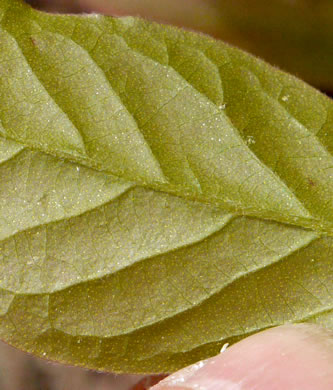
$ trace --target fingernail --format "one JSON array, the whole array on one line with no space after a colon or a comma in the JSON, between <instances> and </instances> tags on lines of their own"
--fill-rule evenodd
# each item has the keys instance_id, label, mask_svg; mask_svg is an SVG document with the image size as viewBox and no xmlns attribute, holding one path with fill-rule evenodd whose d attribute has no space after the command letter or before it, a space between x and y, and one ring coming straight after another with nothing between
<instances>
[{"instance_id":1,"label":"fingernail","mask_svg":"<svg viewBox=\"0 0 333 390\"><path fill-rule=\"evenodd\" d=\"M288 325L275 328L256 334L230 347L219 355L201 362L197 363L170 376L150 390L263 390L271 389L278 390L333 390L333 333L316 326L299 324L301 325Z\"/></svg>"}]
</instances>

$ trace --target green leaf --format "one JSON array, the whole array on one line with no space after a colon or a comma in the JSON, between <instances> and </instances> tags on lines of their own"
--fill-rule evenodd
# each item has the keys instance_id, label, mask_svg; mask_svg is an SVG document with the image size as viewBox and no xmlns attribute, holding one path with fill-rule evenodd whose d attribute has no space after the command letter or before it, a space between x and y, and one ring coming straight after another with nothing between
<instances>
[{"instance_id":1,"label":"green leaf","mask_svg":"<svg viewBox=\"0 0 333 390\"><path fill-rule=\"evenodd\" d=\"M217 352L224 342L232 342L262 329L287 322L310 321L333 327L332 275L333 195L333 104L331 100L293 77L278 71L251 56L208 37L131 18L56 16L37 12L17 0L0 0L0 270L0 337L12 345L41 357L96 369L123 372L168 372Z\"/></svg>"},{"instance_id":2,"label":"green leaf","mask_svg":"<svg viewBox=\"0 0 333 390\"><path fill-rule=\"evenodd\" d=\"M333 2L329 0L299 0L295 1L277 0L252 0L250 7L248 0L198 0L190 2L186 0L160 0L157 4L156 0L81 0L82 4L87 4L93 9L106 13L115 13L137 15L190 28L211 34L265 59L271 63L298 76L322 89L333 91Z\"/></svg>"}]
</instances>

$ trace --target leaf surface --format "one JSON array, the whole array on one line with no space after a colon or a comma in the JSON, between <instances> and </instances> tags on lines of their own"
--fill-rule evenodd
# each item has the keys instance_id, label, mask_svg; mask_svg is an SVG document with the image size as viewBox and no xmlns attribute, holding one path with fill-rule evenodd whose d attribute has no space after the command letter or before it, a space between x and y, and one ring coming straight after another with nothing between
<instances>
[{"instance_id":1,"label":"leaf surface","mask_svg":"<svg viewBox=\"0 0 333 390\"><path fill-rule=\"evenodd\" d=\"M310 321L333 327L333 264L332 260L333 208L333 101L293 77L278 71L251 56L208 37L131 18L56 16L37 12L18 1L0 0L0 265L2 277L0 281L0 336L9 343L41 357L102 370L122 372L168 372L217 352L225 341L232 342L262 329L287 322Z\"/></svg>"}]
</instances>

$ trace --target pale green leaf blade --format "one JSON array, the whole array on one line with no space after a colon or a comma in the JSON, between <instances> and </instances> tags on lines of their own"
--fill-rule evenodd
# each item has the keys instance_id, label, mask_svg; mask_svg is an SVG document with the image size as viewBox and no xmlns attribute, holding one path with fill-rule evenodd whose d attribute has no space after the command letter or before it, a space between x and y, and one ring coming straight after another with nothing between
<instances>
[{"instance_id":1,"label":"pale green leaf blade","mask_svg":"<svg viewBox=\"0 0 333 390\"><path fill-rule=\"evenodd\" d=\"M140 372L170 371L217 351L222 342L237 340L261 329L291 321L312 321L332 326L333 293L332 226L333 213L332 146L333 102L295 78L278 71L248 55L210 38L130 18L56 16L39 13L17 1L0 0L0 7L0 184L0 289L0 337L10 343L33 354L64 362L104 370Z\"/></svg>"},{"instance_id":2,"label":"pale green leaf blade","mask_svg":"<svg viewBox=\"0 0 333 390\"><path fill-rule=\"evenodd\" d=\"M90 18L44 15L30 11L28 15L12 5L3 18L2 47L7 53L0 85L9 92L2 98L4 108L1 118L5 136L28 146L82 163L148 187L216 204L230 210L310 226L317 225L326 230L332 230L331 210L332 181L327 182L332 167L332 136L329 132L333 115L331 101L288 75L275 71L250 56L208 38L132 19ZM19 100L22 95L30 97L29 105ZM24 114L12 116L13 106ZM311 187L312 175L316 169L316 184ZM13 60L21 62L21 67L10 66ZM328 210L322 210L323 199L327 200ZM26 35L17 29L18 25L25 26ZM267 126L271 131L256 133ZM292 176L288 171L292 161ZM26 82L20 82L24 73Z\"/></svg>"}]
</instances>

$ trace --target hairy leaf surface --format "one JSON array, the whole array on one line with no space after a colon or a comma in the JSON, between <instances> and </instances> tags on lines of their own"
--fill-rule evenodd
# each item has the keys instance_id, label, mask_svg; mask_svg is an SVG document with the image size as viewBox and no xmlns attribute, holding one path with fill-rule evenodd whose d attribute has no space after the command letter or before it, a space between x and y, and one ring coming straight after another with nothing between
<instances>
[{"instance_id":1,"label":"hairy leaf surface","mask_svg":"<svg viewBox=\"0 0 333 390\"><path fill-rule=\"evenodd\" d=\"M102 370L141 372L168 372L217 352L224 342L233 342L262 329L287 322L310 321L333 327L333 264L332 260L333 228L333 101L293 77L278 71L245 53L207 37L131 18L56 16L36 12L19 1L0 0L0 281L0 335L2 339L24 350L46 358Z\"/></svg>"},{"instance_id":2,"label":"hairy leaf surface","mask_svg":"<svg viewBox=\"0 0 333 390\"><path fill-rule=\"evenodd\" d=\"M333 4L331 0L299 0L295 1L277 0L252 0L250 4L248 0L161 0L157 2L153 0L79 0L81 4L104 13L130 15L140 15L144 17L193 29L213 35L261 57L273 64L300 77L318 87L326 90L333 91Z\"/></svg>"}]
</instances>

